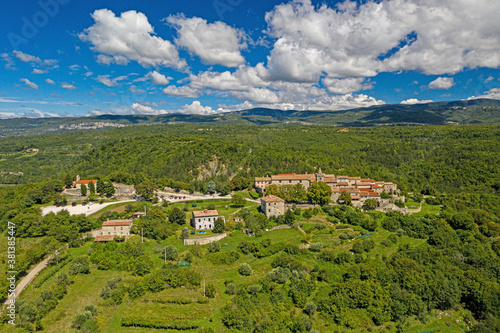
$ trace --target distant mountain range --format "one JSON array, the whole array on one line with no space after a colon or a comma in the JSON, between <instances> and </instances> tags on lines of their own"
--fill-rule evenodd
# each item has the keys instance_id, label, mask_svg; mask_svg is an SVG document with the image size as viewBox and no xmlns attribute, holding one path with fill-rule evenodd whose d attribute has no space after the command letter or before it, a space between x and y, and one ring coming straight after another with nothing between
<instances>
[{"instance_id":1,"label":"distant mountain range","mask_svg":"<svg viewBox=\"0 0 500 333\"><path fill-rule=\"evenodd\" d=\"M377 106L338 111L287 111L272 109L258 108L221 114L207 115L174 114L158 115L106 115L86 117L62 118L41 118L35 119L23 118L0 120L0 137L8 136L38 134L57 133L80 130L140 125L186 123L196 124L241 125L266 125L271 126L300 125L314 125L352 127L369 126L404 126L427 125L443 125L500 124L500 101L489 99L470 100L426 103L407 105L401 104Z\"/></svg>"}]
</instances>

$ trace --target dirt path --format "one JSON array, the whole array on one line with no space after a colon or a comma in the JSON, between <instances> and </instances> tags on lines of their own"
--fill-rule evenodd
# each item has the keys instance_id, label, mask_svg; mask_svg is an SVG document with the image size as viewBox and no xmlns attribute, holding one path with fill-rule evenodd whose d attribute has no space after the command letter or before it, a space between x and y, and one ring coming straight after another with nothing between
<instances>
[{"instance_id":1,"label":"dirt path","mask_svg":"<svg viewBox=\"0 0 500 333\"><path fill-rule=\"evenodd\" d=\"M37 274L47 266L48 262L53 256L54 255L52 255L47 258L41 262L36 265L25 277L23 277L16 287L13 297L9 297L4 303L5 304L9 304L11 299L17 299L24 288L35 278Z\"/></svg>"}]
</instances>

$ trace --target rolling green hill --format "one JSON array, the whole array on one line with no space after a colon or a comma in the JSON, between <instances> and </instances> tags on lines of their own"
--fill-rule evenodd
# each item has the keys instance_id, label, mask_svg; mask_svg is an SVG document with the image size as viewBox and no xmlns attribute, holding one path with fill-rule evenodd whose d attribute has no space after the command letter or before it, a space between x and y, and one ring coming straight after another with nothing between
<instances>
[{"instance_id":1,"label":"rolling green hill","mask_svg":"<svg viewBox=\"0 0 500 333\"><path fill-rule=\"evenodd\" d=\"M288 111L260 108L213 115L189 115L185 114L149 115L105 115L89 117L28 119L24 118L0 120L0 136L58 133L82 129L86 129L153 124L173 124L178 123L232 125L311 125L360 127L361 126L379 126L438 125L457 124L461 125L472 124L500 124L500 100L478 99L476 100L426 103L411 105L387 105L339 111Z\"/></svg>"}]
</instances>

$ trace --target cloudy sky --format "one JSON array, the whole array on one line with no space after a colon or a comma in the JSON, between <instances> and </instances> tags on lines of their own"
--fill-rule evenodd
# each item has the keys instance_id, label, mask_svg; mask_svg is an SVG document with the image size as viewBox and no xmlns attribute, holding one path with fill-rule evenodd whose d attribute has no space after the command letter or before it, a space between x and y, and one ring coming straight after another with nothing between
<instances>
[{"instance_id":1,"label":"cloudy sky","mask_svg":"<svg viewBox=\"0 0 500 333\"><path fill-rule=\"evenodd\" d=\"M413 103L486 97L500 99L500 0L427 0L297 1L252 0L128 1L25 0L4 2L0 17L0 118L112 114L162 114L175 112L205 114L259 107L277 108L287 110L339 110L380 104Z\"/></svg>"}]
</instances>

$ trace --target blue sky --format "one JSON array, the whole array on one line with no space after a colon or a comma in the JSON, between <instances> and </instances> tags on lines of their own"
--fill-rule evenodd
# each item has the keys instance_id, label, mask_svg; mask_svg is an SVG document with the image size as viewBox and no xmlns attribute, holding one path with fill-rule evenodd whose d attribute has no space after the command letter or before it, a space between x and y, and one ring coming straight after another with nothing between
<instances>
[{"instance_id":1,"label":"blue sky","mask_svg":"<svg viewBox=\"0 0 500 333\"><path fill-rule=\"evenodd\" d=\"M0 118L28 117L75 116L107 114L162 114L174 112L208 114L258 107L267 107L288 110L336 110L383 104L454 100L483 97L500 99L500 23L496 15L500 10L500 2L485 0L435 0L321 1L299 0L295 1L193 0L187 2L161 1L113 1L40 0L32 1L6 2L0 16Z\"/></svg>"}]
</instances>

